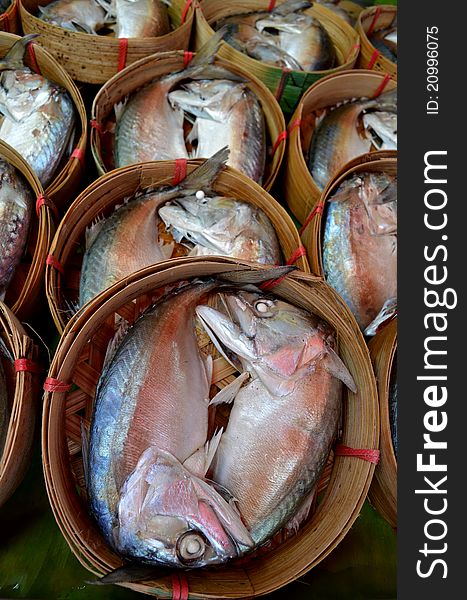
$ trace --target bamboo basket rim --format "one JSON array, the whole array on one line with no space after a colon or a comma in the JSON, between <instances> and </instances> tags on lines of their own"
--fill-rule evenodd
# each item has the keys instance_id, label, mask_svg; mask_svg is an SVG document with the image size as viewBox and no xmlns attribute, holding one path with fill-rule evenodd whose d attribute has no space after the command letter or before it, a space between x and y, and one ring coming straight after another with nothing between
<instances>
[{"instance_id":1,"label":"bamboo basket rim","mask_svg":"<svg viewBox=\"0 0 467 600\"><path fill-rule=\"evenodd\" d=\"M397 459L393 448L389 412L389 397L391 377L395 364L397 348L397 315L379 331L369 342L370 355L374 366L378 390L381 429L380 434L381 459L375 470L375 475L369 490L369 498L372 503L393 528L397 528Z\"/></svg>"},{"instance_id":2,"label":"bamboo basket rim","mask_svg":"<svg viewBox=\"0 0 467 600\"><path fill-rule=\"evenodd\" d=\"M355 26L362 42L361 59L367 58L362 55L366 50L379 53L378 54L375 62L379 62L383 71L387 72L392 76L397 76L397 64L380 53L373 45L367 35L368 28L371 26L371 19L377 16L393 15L391 24L397 16L398 9L397 5L387 5L379 4L377 5L369 6L362 10L358 16L357 21ZM373 30L378 32L378 29Z\"/></svg>"},{"instance_id":3,"label":"bamboo basket rim","mask_svg":"<svg viewBox=\"0 0 467 600\"><path fill-rule=\"evenodd\" d=\"M218 598L223 581L206 593L205 575L219 578L219 571L225 575L227 568L232 577L242 573L246 583L239 593L238 583L230 581L230 590L222 589L222 598L237 598L265 594L284 585L307 571L328 555L345 535L358 515L365 499L374 469L373 464L336 456L329 484L322 501L312 518L295 537L288 540L266 555L267 568L256 561L240 567L224 565L219 569L186 572L191 587L195 588L189 597L198 598ZM306 296L306 302L316 314L339 326L337 333L342 356L357 381L366 384L355 397L349 392L346 404L343 442L352 445L352 436L367 447L378 447L379 435L379 416L375 381L367 347L354 319L337 294L322 279L295 270L276 286L274 294L298 305L305 301L295 299L298 292L310 291L308 287L313 286L314 293ZM258 272L269 268L242 261L207 257L202 260L195 258L177 258L177 265L158 272L151 268L140 271L137 277L117 291L111 290L98 296L78 312L67 325L50 367L49 376L64 382L70 381L78 357L90 339L103 325L109 315L132 299L171 282L235 271ZM73 552L84 567L96 574L101 574L118 565L108 563L112 554L103 555L96 545L83 539L90 531L87 524L84 532L81 524L77 523L78 513L70 503L76 498L76 490L69 480L69 464L59 456L60 440L56 437L63 435L63 427L58 426L63 414L64 392L46 392L44 399L42 438L43 464L47 490L55 517ZM307 562L303 552L298 552L302 562L292 559L283 561L297 547L304 543L311 533L330 537L329 544L314 550L315 556ZM134 590L152 594L170 591L171 579L166 577L155 584L124 584ZM280 582L271 582L267 574L274 560L289 569ZM341 494L341 499L333 508L337 507L337 517L326 512L329 502L334 502L331 492ZM345 474L353 484L352 493L343 490L340 479ZM330 532L327 526L334 527L339 520L338 532ZM366 432L361 423L362 415L367 416ZM347 426L351 421L356 426L350 431ZM348 499L352 496L351 507Z\"/></svg>"},{"instance_id":4,"label":"bamboo basket rim","mask_svg":"<svg viewBox=\"0 0 467 600\"><path fill-rule=\"evenodd\" d=\"M49 252L62 266L66 265L72 252L71 240L75 241L82 238L85 228L89 225L91 214L97 210L94 204L84 211L89 198L97 195L105 201L105 193L111 193L119 179L130 176L134 179L134 194L143 189L148 189L144 178L155 177L154 184L158 187L170 185L176 165L176 160L170 161L153 161L118 168L102 175L81 192L71 205L58 227L50 246ZM290 258L295 250L301 247L300 237L292 220L285 209L265 190L252 180L230 167L224 167L213 182L213 190L224 194L224 188L231 188L233 184L241 185L241 192L235 192L237 199L253 203L260 207L270 219L278 237L284 259ZM61 272L49 264L45 266L46 293L50 309L57 329L61 333L65 325L65 321L62 310L63 302L58 302L62 280ZM206 161L205 159L192 159L187 162L187 175ZM308 261L305 256L299 256L294 264L304 271L309 271ZM114 197L104 205L108 208L123 201ZM276 218L280 217L280 224L285 230L280 230L272 215ZM161 261L160 265L175 260L171 258L166 261ZM290 244L290 256L286 255Z\"/></svg>"},{"instance_id":5,"label":"bamboo basket rim","mask_svg":"<svg viewBox=\"0 0 467 600\"><path fill-rule=\"evenodd\" d=\"M241 73L246 79L246 83L260 103L265 121L265 129L270 138L273 133L268 117L275 121L278 129L276 139L271 139L271 148L275 145L281 133L286 131L286 125L284 116L277 101L265 84L252 73L247 73L243 68L228 60L216 55L214 63L236 74ZM119 98L119 85L129 74L144 70L149 64L159 61L183 59L185 53L182 49L173 51L161 52L144 57L127 66L108 80L97 93L93 101L91 109L91 117L99 126L107 118L109 113L100 115L99 105L103 97L107 100L115 87ZM266 164L270 161L271 165L269 174L265 182L260 185L268 191L272 188L280 171L286 147L285 138L284 143L280 143L276 146L272 157L266 155ZM98 128L92 127L90 135L90 142L93 158L98 170L101 174L110 172L104 165L101 154L98 149ZM146 81L130 92L134 95L139 89L151 81ZM165 75L163 74L157 77L150 80L156 81ZM251 88L257 88L261 93L261 98L256 91ZM265 107L272 112L266 116ZM192 52L193 56L196 56L196 52Z\"/></svg>"},{"instance_id":6,"label":"bamboo basket rim","mask_svg":"<svg viewBox=\"0 0 467 600\"><path fill-rule=\"evenodd\" d=\"M17 371L15 375L14 389L7 433L4 445L0 452L0 506L10 497L23 478L28 462L32 447L35 415L37 409L35 397L37 390L33 379L37 378L32 372L24 371ZM22 358L35 361L37 357L37 348L30 337L26 333L23 327L12 311L4 303L0 301L0 335L15 360Z\"/></svg>"},{"instance_id":7,"label":"bamboo basket rim","mask_svg":"<svg viewBox=\"0 0 467 600\"><path fill-rule=\"evenodd\" d=\"M319 110L332 107L333 105L327 105L320 98L325 95L327 86L338 84L343 86L353 81L360 86L365 80L369 83L375 79L374 89L376 93L385 79L385 74L379 71L373 71L365 69L352 69L329 75L318 80L307 89L300 100L290 120L288 127L288 142L286 150L285 168L290 170L290 176L293 184L294 178L302 181L308 196L316 199L309 202L306 207L307 211L303 211L297 206L291 206L292 200L295 205L295 198L287 199L290 208L298 219L302 212L305 216L298 220L305 222L307 217L315 207L324 191L320 189L311 174L305 159L305 150L302 143L302 121L304 116ZM315 94L320 97L319 105L310 110L306 107ZM388 80L385 89L397 89L397 82L393 80ZM311 140L314 134L314 130L311 135ZM372 149L371 153L378 152Z\"/></svg>"},{"instance_id":8,"label":"bamboo basket rim","mask_svg":"<svg viewBox=\"0 0 467 600\"><path fill-rule=\"evenodd\" d=\"M38 214L36 207L32 206L29 237L33 228L37 231L37 238L26 277L20 293L16 297L11 307L13 313L21 316L30 309L30 304L39 293L43 283L43 277L45 269L45 261L54 230L52 209L44 203L40 208ZM27 183L30 190L33 201L44 195L43 189L36 175L28 163L17 151L0 139L0 157L16 169ZM14 276L10 284L14 281Z\"/></svg>"}]
</instances>

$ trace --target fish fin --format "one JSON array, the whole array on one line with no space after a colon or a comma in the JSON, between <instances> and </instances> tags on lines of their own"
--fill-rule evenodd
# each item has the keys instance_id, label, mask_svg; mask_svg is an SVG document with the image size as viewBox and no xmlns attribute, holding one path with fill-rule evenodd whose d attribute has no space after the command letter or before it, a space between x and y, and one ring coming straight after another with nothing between
<instances>
[{"instance_id":1,"label":"fish fin","mask_svg":"<svg viewBox=\"0 0 467 600\"><path fill-rule=\"evenodd\" d=\"M185 140L191 144L194 140L198 140L199 135L198 128L199 122L198 118L195 118L193 125L191 130ZM196 155L196 151L195 149L195 153ZM195 155L194 158L196 157Z\"/></svg>"},{"instance_id":2,"label":"fish fin","mask_svg":"<svg viewBox=\"0 0 467 600\"><path fill-rule=\"evenodd\" d=\"M109 341L103 363L102 370L104 370L107 366L113 359L124 337L127 333L130 327L128 321L122 317L116 315L116 319L117 318L121 319L117 326L116 331L112 339Z\"/></svg>"},{"instance_id":3,"label":"fish fin","mask_svg":"<svg viewBox=\"0 0 467 600\"><path fill-rule=\"evenodd\" d=\"M185 195L196 193L199 190L210 191L212 182L214 181L220 171L224 168L229 157L229 150L227 146L217 152L191 173L179 184L177 189L183 190Z\"/></svg>"},{"instance_id":4,"label":"fish fin","mask_svg":"<svg viewBox=\"0 0 467 600\"><path fill-rule=\"evenodd\" d=\"M391 320L396 316L397 312L397 298L389 298L385 303L378 314L375 318L367 327L364 331L364 336L373 336L381 329Z\"/></svg>"},{"instance_id":5,"label":"fish fin","mask_svg":"<svg viewBox=\"0 0 467 600\"><path fill-rule=\"evenodd\" d=\"M183 467L189 471L192 474L198 477L204 477L209 469L220 442L223 431L222 427L213 434L211 439L206 442L204 446L198 449L183 462Z\"/></svg>"},{"instance_id":6,"label":"fish fin","mask_svg":"<svg viewBox=\"0 0 467 600\"><path fill-rule=\"evenodd\" d=\"M82 460L84 472L85 487L89 490L89 474L88 465L89 449L90 427L89 423L85 423L84 419L81 417L80 421L81 449L82 447Z\"/></svg>"},{"instance_id":7,"label":"fish fin","mask_svg":"<svg viewBox=\"0 0 467 600\"><path fill-rule=\"evenodd\" d=\"M284 527L287 534L296 534L303 523L307 519L314 502L316 489L315 486L307 496L300 507L295 514L290 520Z\"/></svg>"},{"instance_id":8,"label":"fish fin","mask_svg":"<svg viewBox=\"0 0 467 600\"><path fill-rule=\"evenodd\" d=\"M4 57L0 61L0 71L9 70L21 70L25 68L24 59L27 44L39 36L39 34L28 34L16 41Z\"/></svg>"},{"instance_id":9,"label":"fish fin","mask_svg":"<svg viewBox=\"0 0 467 600\"><path fill-rule=\"evenodd\" d=\"M96 2L105 12L104 22L106 23L110 22L115 21L116 17L116 9L115 0L108 2L105 0L95 0Z\"/></svg>"},{"instance_id":10,"label":"fish fin","mask_svg":"<svg viewBox=\"0 0 467 600\"><path fill-rule=\"evenodd\" d=\"M171 573L173 573L173 569L148 565L138 564L128 564L114 570L98 579L85 581L88 585L106 585L137 582L143 581L154 580L167 576Z\"/></svg>"},{"instance_id":11,"label":"fish fin","mask_svg":"<svg viewBox=\"0 0 467 600\"><path fill-rule=\"evenodd\" d=\"M171 258L174 248L175 244L171 242L172 243L163 243L159 240L159 248L164 260L167 260Z\"/></svg>"},{"instance_id":12,"label":"fish fin","mask_svg":"<svg viewBox=\"0 0 467 600\"><path fill-rule=\"evenodd\" d=\"M210 386L211 386L213 374L213 358L211 354L210 354L205 357L204 366L205 364L206 379L209 387Z\"/></svg>"},{"instance_id":13,"label":"fish fin","mask_svg":"<svg viewBox=\"0 0 467 600\"><path fill-rule=\"evenodd\" d=\"M211 36L208 40L196 53L190 64L190 70L194 67L205 66L214 62L215 56L219 49L222 42L228 31L226 26L219 29L215 34Z\"/></svg>"},{"instance_id":14,"label":"fish fin","mask_svg":"<svg viewBox=\"0 0 467 600\"><path fill-rule=\"evenodd\" d=\"M330 374L344 383L352 392L356 393L357 391L356 385L352 376L342 360L332 348L328 347L325 355L323 358L321 363L324 369Z\"/></svg>"},{"instance_id":15,"label":"fish fin","mask_svg":"<svg viewBox=\"0 0 467 600\"><path fill-rule=\"evenodd\" d=\"M285 16L292 13L312 7L313 3L308 0L287 0L287 1L276 7L271 11L271 14L277 14L275 15Z\"/></svg>"},{"instance_id":16,"label":"fish fin","mask_svg":"<svg viewBox=\"0 0 467 600\"><path fill-rule=\"evenodd\" d=\"M69 24L74 28L76 32L83 32L92 35L97 35L97 33L94 28L93 28L86 23L77 21L78 20L70 19Z\"/></svg>"},{"instance_id":17,"label":"fish fin","mask_svg":"<svg viewBox=\"0 0 467 600\"><path fill-rule=\"evenodd\" d=\"M129 97L127 95L124 99L119 102L114 104L114 111L117 123L119 121L123 113Z\"/></svg>"},{"instance_id":18,"label":"fish fin","mask_svg":"<svg viewBox=\"0 0 467 600\"><path fill-rule=\"evenodd\" d=\"M236 378L219 391L210 401L210 406L216 406L223 403L228 404L233 402L240 389L250 376L249 372L244 372Z\"/></svg>"},{"instance_id":19,"label":"fish fin","mask_svg":"<svg viewBox=\"0 0 467 600\"><path fill-rule=\"evenodd\" d=\"M98 215L86 229L85 234L85 246L87 251L91 247L97 237L103 226L106 220L103 215Z\"/></svg>"}]
</instances>

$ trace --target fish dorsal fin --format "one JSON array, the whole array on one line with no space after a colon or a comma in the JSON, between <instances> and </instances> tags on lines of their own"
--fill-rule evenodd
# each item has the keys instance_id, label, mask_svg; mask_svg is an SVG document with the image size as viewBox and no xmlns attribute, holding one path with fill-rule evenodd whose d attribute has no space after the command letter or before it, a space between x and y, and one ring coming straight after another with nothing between
<instances>
[{"instance_id":1,"label":"fish dorsal fin","mask_svg":"<svg viewBox=\"0 0 467 600\"><path fill-rule=\"evenodd\" d=\"M11 70L20 70L25 69L24 58L26 47L30 42L39 36L39 34L29 34L24 36L16 42L13 45L4 57L0 61L0 71Z\"/></svg>"},{"instance_id":2,"label":"fish dorsal fin","mask_svg":"<svg viewBox=\"0 0 467 600\"><path fill-rule=\"evenodd\" d=\"M229 151L228 147L224 147L217 152L191 173L179 184L178 189L183 191L185 195L193 194L200 190L207 191L211 191L211 185L216 178L218 174L224 167L229 157Z\"/></svg>"},{"instance_id":3,"label":"fish dorsal fin","mask_svg":"<svg viewBox=\"0 0 467 600\"><path fill-rule=\"evenodd\" d=\"M127 333L131 325L122 317L116 314L116 324L117 326L116 331L113 337L109 342L103 364L102 370L103 372L113 359L123 339Z\"/></svg>"},{"instance_id":4,"label":"fish dorsal fin","mask_svg":"<svg viewBox=\"0 0 467 600\"><path fill-rule=\"evenodd\" d=\"M102 214L96 217L86 229L85 234L85 242L86 252L90 248L99 234L106 220Z\"/></svg>"},{"instance_id":5,"label":"fish dorsal fin","mask_svg":"<svg viewBox=\"0 0 467 600\"><path fill-rule=\"evenodd\" d=\"M343 362L337 354L332 348L328 347L327 352L323 358L321 363L324 369L330 374L344 383L352 392L356 393L357 391L356 385L352 376Z\"/></svg>"}]
</instances>

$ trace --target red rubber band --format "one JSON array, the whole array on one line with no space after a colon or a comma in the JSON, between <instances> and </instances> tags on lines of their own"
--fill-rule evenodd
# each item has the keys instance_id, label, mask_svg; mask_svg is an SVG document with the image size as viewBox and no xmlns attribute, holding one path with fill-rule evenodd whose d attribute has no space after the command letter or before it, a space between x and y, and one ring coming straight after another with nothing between
<instances>
[{"instance_id":1,"label":"red rubber band","mask_svg":"<svg viewBox=\"0 0 467 600\"><path fill-rule=\"evenodd\" d=\"M287 261L286 264L288 265L292 265L300 258L306 256L306 251L305 247L302 245L298 247Z\"/></svg>"},{"instance_id":2,"label":"red rubber band","mask_svg":"<svg viewBox=\"0 0 467 600\"><path fill-rule=\"evenodd\" d=\"M311 222L316 215L317 214L323 214L324 204L323 202L319 202L315 207L307 218L299 231L299 234L302 235L305 230Z\"/></svg>"},{"instance_id":3,"label":"red rubber band","mask_svg":"<svg viewBox=\"0 0 467 600\"><path fill-rule=\"evenodd\" d=\"M85 153L83 149L79 148L75 148L72 153L70 157L71 158L76 158L80 163L84 168L85 162Z\"/></svg>"},{"instance_id":4,"label":"red rubber band","mask_svg":"<svg viewBox=\"0 0 467 600\"><path fill-rule=\"evenodd\" d=\"M33 66L33 69L37 72L35 73L41 74L41 71L39 66L37 60L34 47L34 43L30 41L27 45L28 53Z\"/></svg>"},{"instance_id":5,"label":"red rubber band","mask_svg":"<svg viewBox=\"0 0 467 600\"><path fill-rule=\"evenodd\" d=\"M185 51L184 54L184 67L186 68L189 64L193 58L194 54L193 52L189 51Z\"/></svg>"},{"instance_id":6,"label":"red rubber band","mask_svg":"<svg viewBox=\"0 0 467 600\"><path fill-rule=\"evenodd\" d=\"M192 0L187 0L181 15L181 19L180 23L183 24L184 24L190 7L192 4Z\"/></svg>"},{"instance_id":7,"label":"red rubber band","mask_svg":"<svg viewBox=\"0 0 467 600\"><path fill-rule=\"evenodd\" d=\"M56 205L44 194L40 194L37 198L36 203L36 213L39 218L40 214L40 210L42 206L46 206L50 208L54 214L54 215L58 221L59 215Z\"/></svg>"},{"instance_id":8,"label":"red rubber band","mask_svg":"<svg viewBox=\"0 0 467 600\"><path fill-rule=\"evenodd\" d=\"M379 5L376 9L373 19L366 33L367 37L371 35L373 32L380 16L382 11L382 9Z\"/></svg>"},{"instance_id":9,"label":"red rubber band","mask_svg":"<svg viewBox=\"0 0 467 600\"><path fill-rule=\"evenodd\" d=\"M187 159L177 159L175 162L175 167L174 176L172 182L173 186L177 185L186 178L187 174Z\"/></svg>"},{"instance_id":10,"label":"red rubber band","mask_svg":"<svg viewBox=\"0 0 467 600\"><path fill-rule=\"evenodd\" d=\"M301 119L297 118L299 119L296 119L290 124L288 128L288 132L289 134L296 128L301 126Z\"/></svg>"},{"instance_id":11,"label":"red rubber band","mask_svg":"<svg viewBox=\"0 0 467 600\"><path fill-rule=\"evenodd\" d=\"M382 94L388 83L391 79L391 77L389 74L385 74L385 75L381 83L378 87L374 95L373 94L373 98L376 98Z\"/></svg>"},{"instance_id":12,"label":"red rubber band","mask_svg":"<svg viewBox=\"0 0 467 600\"><path fill-rule=\"evenodd\" d=\"M366 461L374 464L378 464L380 457L380 451L376 449L357 449L340 444L335 447L334 452L335 456L347 456L359 458Z\"/></svg>"},{"instance_id":13,"label":"red rubber band","mask_svg":"<svg viewBox=\"0 0 467 600\"><path fill-rule=\"evenodd\" d=\"M126 65L128 45L128 39L126 38L119 38L119 48L118 61L117 72L119 72L124 69Z\"/></svg>"},{"instance_id":14,"label":"red rubber band","mask_svg":"<svg viewBox=\"0 0 467 600\"><path fill-rule=\"evenodd\" d=\"M189 596L189 589L188 582L185 576L181 573L172 576L172 600L188 600Z\"/></svg>"},{"instance_id":15,"label":"red rubber band","mask_svg":"<svg viewBox=\"0 0 467 600\"><path fill-rule=\"evenodd\" d=\"M275 94L274 94L277 101L280 102L281 99L285 88L287 79L291 70L292 69L287 68L283 68L282 71L281 77L278 84Z\"/></svg>"},{"instance_id":16,"label":"red rubber band","mask_svg":"<svg viewBox=\"0 0 467 600\"><path fill-rule=\"evenodd\" d=\"M270 12L274 9L276 4L276 0L270 0L267 11L268 10Z\"/></svg>"},{"instance_id":17,"label":"red rubber band","mask_svg":"<svg viewBox=\"0 0 467 600\"><path fill-rule=\"evenodd\" d=\"M371 57L367 66L367 69L371 70L374 67L377 60L380 55L380 53L379 51L375 49Z\"/></svg>"},{"instance_id":18,"label":"red rubber band","mask_svg":"<svg viewBox=\"0 0 467 600\"><path fill-rule=\"evenodd\" d=\"M22 372L41 373L42 369L33 361L29 359L23 358L19 358L14 361L15 372Z\"/></svg>"},{"instance_id":19,"label":"red rubber band","mask_svg":"<svg viewBox=\"0 0 467 600\"><path fill-rule=\"evenodd\" d=\"M49 254L46 259L46 265L52 266L54 268L58 271L63 275L64 273L64 269L61 263L57 260L55 256Z\"/></svg>"},{"instance_id":20,"label":"red rubber band","mask_svg":"<svg viewBox=\"0 0 467 600\"><path fill-rule=\"evenodd\" d=\"M72 384L67 384L56 379L51 377L47 377L44 382L43 389L48 392L66 392L70 390Z\"/></svg>"},{"instance_id":21,"label":"red rubber band","mask_svg":"<svg viewBox=\"0 0 467 600\"><path fill-rule=\"evenodd\" d=\"M286 140L287 136L287 132L285 129L284 131L280 132L276 141L273 146L271 151L271 155L274 156L281 142Z\"/></svg>"},{"instance_id":22,"label":"red rubber band","mask_svg":"<svg viewBox=\"0 0 467 600\"><path fill-rule=\"evenodd\" d=\"M95 129L99 132L97 133L104 134L105 132L105 131L100 123L93 119L90 120L90 125L92 129Z\"/></svg>"}]
</instances>

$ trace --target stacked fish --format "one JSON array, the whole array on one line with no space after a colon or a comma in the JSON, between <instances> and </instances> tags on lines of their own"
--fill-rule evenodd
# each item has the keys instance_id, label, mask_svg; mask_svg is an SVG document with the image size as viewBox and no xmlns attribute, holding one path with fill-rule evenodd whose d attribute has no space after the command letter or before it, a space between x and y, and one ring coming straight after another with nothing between
<instances>
[{"instance_id":1,"label":"stacked fish","mask_svg":"<svg viewBox=\"0 0 467 600\"><path fill-rule=\"evenodd\" d=\"M333 68L336 62L336 55L334 46L326 30L316 18L302 11L312 7L312 3L306 0L288 0L269 12L265 11L234 15L221 20L213 25L216 30L227 25L229 33L226 39L234 48L262 62L282 68L286 68L298 71L319 71Z\"/></svg>"},{"instance_id":2,"label":"stacked fish","mask_svg":"<svg viewBox=\"0 0 467 600\"><path fill-rule=\"evenodd\" d=\"M250 285L247 289L210 279L183 284L162 298L125 333L117 333L115 341L111 342L96 393L87 453L87 482L92 511L105 537L118 553L131 560L189 568L224 562L243 555L266 543L279 529L296 529L309 512L315 486L336 434L342 399L342 382L355 391L354 381L335 351L335 335L329 325L316 316L265 293ZM209 401L213 365L212 356L201 355L195 332L195 315L224 357L242 373ZM227 426L208 439L208 413L224 403L233 403Z\"/></svg>"},{"instance_id":3,"label":"stacked fish","mask_svg":"<svg viewBox=\"0 0 467 600\"><path fill-rule=\"evenodd\" d=\"M170 23L166 6L161 0L112 0L108 2L104 0L56 0L45 6L38 5L39 12L37 16L48 23L72 31L96 35L113 33L117 38L138 38L155 37L163 35L170 31Z\"/></svg>"},{"instance_id":4,"label":"stacked fish","mask_svg":"<svg viewBox=\"0 0 467 600\"><path fill-rule=\"evenodd\" d=\"M87 243L81 272L79 304L82 305L113 284L140 269L171 257L175 244L182 242L189 256L224 255L265 264L278 264L281 260L280 248L274 228L263 211L246 202L213 194L211 185L227 160L228 150L223 148L176 186L148 191L126 201L106 219L95 224L88 230ZM167 233L163 236L161 229L162 221L167 225Z\"/></svg>"}]
</instances>

